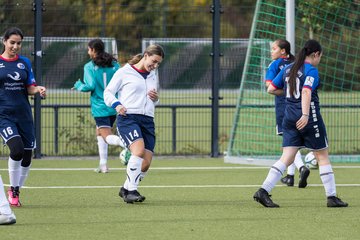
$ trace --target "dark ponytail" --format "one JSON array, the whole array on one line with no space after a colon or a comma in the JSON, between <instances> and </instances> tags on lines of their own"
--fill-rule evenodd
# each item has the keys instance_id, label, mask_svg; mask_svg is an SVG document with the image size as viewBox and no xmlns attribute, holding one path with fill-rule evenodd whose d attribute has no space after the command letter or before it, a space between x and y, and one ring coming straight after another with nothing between
<instances>
[{"instance_id":1,"label":"dark ponytail","mask_svg":"<svg viewBox=\"0 0 360 240\"><path fill-rule=\"evenodd\" d=\"M280 49L285 49L285 53L290 57L288 57L291 62L293 62L295 60L295 56L291 54L291 46L289 42L287 40L283 39L279 39L275 40L275 41L277 45Z\"/></svg>"},{"instance_id":2,"label":"dark ponytail","mask_svg":"<svg viewBox=\"0 0 360 240\"><path fill-rule=\"evenodd\" d=\"M305 44L303 48L298 53L293 65L290 70L289 77L289 91L291 96L294 96L294 92L296 88L296 83L297 73L299 70L304 64L306 57L316 52L322 52L322 48L320 44L315 40L308 40Z\"/></svg>"},{"instance_id":3,"label":"dark ponytail","mask_svg":"<svg viewBox=\"0 0 360 240\"><path fill-rule=\"evenodd\" d=\"M116 59L110 54L106 52L105 51L105 47L104 42L100 39L93 39L88 43L88 47L95 50L96 55L92 62L96 63L94 64L100 67L113 67L113 61L116 61Z\"/></svg>"}]
</instances>

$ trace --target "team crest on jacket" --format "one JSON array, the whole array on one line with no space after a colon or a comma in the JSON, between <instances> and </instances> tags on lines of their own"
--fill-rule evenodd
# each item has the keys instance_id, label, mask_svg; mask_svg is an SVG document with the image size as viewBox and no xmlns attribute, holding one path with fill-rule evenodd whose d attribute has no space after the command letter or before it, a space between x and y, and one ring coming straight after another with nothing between
<instances>
[{"instance_id":1,"label":"team crest on jacket","mask_svg":"<svg viewBox=\"0 0 360 240\"><path fill-rule=\"evenodd\" d=\"M19 69L25 69L25 65L22 63L18 63L17 66Z\"/></svg>"}]
</instances>

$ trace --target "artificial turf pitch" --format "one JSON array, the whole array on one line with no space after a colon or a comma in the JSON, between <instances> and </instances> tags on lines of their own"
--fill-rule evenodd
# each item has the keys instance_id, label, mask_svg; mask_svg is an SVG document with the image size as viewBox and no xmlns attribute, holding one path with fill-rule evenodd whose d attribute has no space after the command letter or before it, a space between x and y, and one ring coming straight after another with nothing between
<instances>
[{"instance_id":1,"label":"artificial turf pitch","mask_svg":"<svg viewBox=\"0 0 360 240\"><path fill-rule=\"evenodd\" d=\"M225 164L221 158L179 158L163 157L154 159L149 172L140 185L139 192L147 197L144 203L125 204L118 195L119 188L125 178L125 169L115 157L109 161L110 173L98 174L92 171L97 165L97 159L83 159L69 158L55 159L45 158L33 161L31 172L24 188L21 189L20 197L23 207L13 209L17 218L17 224L9 226L0 226L0 240L14 239L37 240L48 239L55 240L74 239L78 240L107 239L219 239L360 239L360 164L333 164L338 196L350 204L348 208L332 209L326 207L325 193L320 180L318 170L312 170L308 181L309 185L304 189L283 186L280 182L271 194L273 201L280 205L280 209L266 209L253 200L252 196L266 177L269 168L265 167ZM8 185L7 161L3 158L0 162L0 170L4 183ZM296 184L298 179L296 171Z\"/></svg>"}]
</instances>

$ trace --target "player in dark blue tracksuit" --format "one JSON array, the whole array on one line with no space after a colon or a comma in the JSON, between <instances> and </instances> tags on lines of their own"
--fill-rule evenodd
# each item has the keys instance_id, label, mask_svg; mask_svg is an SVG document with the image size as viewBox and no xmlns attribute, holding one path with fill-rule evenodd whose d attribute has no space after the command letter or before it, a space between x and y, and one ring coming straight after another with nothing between
<instances>
[{"instance_id":1,"label":"player in dark blue tracksuit","mask_svg":"<svg viewBox=\"0 0 360 240\"><path fill-rule=\"evenodd\" d=\"M347 207L348 205L336 196L336 188L334 175L328 155L328 144L325 126L320 113L319 100L317 93L317 89L319 85L319 75L316 67L320 62L322 55L322 49L320 44L314 40L308 40L298 54L294 63L283 69L268 88L268 92L275 95L285 94L286 100L286 105L283 123L283 153L280 159L271 168L262 186L254 195L254 199L266 207L280 207L272 201L269 194L281 177L286 168L293 162L297 151L301 148L305 147L313 151L319 165L319 169L320 177L325 189L325 193L327 197L327 207Z\"/></svg>"},{"instance_id":2,"label":"player in dark blue tracksuit","mask_svg":"<svg viewBox=\"0 0 360 240\"><path fill-rule=\"evenodd\" d=\"M10 183L11 186L8 191L9 196L8 200L12 206L20 206L19 197L19 189L24 183L28 175L30 167L32 151L35 147L34 127L31 107L28 98L29 95L34 95L38 93L43 97L46 96L46 88L41 86L36 86L30 61L28 58L18 55L22 45L23 34L19 28L9 28L5 33L3 37L4 48L0 58L0 134L6 144L10 150L10 154L8 162Z\"/></svg>"},{"instance_id":3,"label":"player in dark blue tracksuit","mask_svg":"<svg viewBox=\"0 0 360 240\"><path fill-rule=\"evenodd\" d=\"M293 62L295 58L290 51L291 47L289 42L284 39L277 39L272 43L271 50L271 55L272 61L269 66L266 73L265 81L267 88L283 68ZM287 169L287 175L281 179L281 182L290 186L294 186L295 167L300 171L298 188L303 188L307 186L307 179L310 173L309 169L304 166L301 155L300 151L298 151L295 157L294 163L291 164ZM275 102L276 124L276 131L277 135L282 136L283 134L282 124L284 116L285 106L285 96L284 95L280 96L275 96Z\"/></svg>"}]
</instances>

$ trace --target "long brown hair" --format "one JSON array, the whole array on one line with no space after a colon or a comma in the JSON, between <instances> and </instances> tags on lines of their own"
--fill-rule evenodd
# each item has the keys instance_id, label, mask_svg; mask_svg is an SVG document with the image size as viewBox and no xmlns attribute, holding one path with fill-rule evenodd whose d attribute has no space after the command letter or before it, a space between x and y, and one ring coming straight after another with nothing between
<instances>
[{"instance_id":1,"label":"long brown hair","mask_svg":"<svg viewBox=\"0 0 360 240\"><path fill-rule=\"evenodd\" d=\"M156 55L161 56L163 60L165 58L165 54L163 49L160 45L156 44L150 44L145 50L143 54L140 54L142 53L133 56L128 62L131 65L137 64L143 57L146 53L149 56Z\"/></svg>"},{"instance_id":2,"label":"long brown hair","mask_svg":"<svg viewBox=\"0 0 360 240\"><path fill-rule=\"evenodd\" d=\"M301 49L297 55L293 65L292 66L290 70L288 84L289 82L289 87L290 95L294 97L294 91L296 88L296 83L297 73L299 70L304 64L304 62L307 56L311 55L313 53L317 52L321 53L322 52L322 48L320 44L320 43L315 40L308 40L305 44L303 48Z\"/></svg>"}]
</instances>

